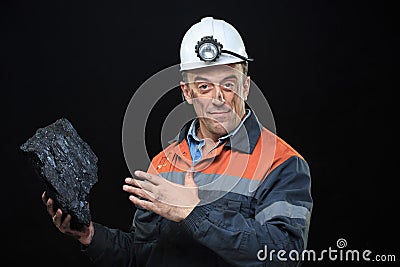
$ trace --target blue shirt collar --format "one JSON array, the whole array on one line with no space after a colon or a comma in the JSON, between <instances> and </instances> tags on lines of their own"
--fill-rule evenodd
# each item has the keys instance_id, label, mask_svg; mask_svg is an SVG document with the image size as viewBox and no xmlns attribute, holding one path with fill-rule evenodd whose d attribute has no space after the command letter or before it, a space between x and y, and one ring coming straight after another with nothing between
<instances>
[{"instance_id":1,"label":"blue shirt collar","mask_svg":"<svg viewBox=\"0 0 400 267\"><path fill-rule=\"evenodd\" d=\"M255 147L260 136L261 132L263 128L253 110L249 109L252 111L249 113L249 117L246 116L245 120L243 120L243 127L238 127L238 132L232 131L236 133L225 142L224 146L236 150L240 151L244 153L252 153ZM187 140L189 129L193 121L188 121L182 128L175 138L169 141L170 145L174 142L180 143L184 140Z\"/></svg>"},{"instance_id":2,"label":"blue shirt collar","mask_svg":"<svg viewBox=\"0 0 400 267\"><path fill-rule=\"evenodd\" d=\"M187 135L186 139L187 137L188 142L192 142L195 141L198 143L205 140L201 140L197 135L196 132L199 126L199 123L197 118L193 120L188 131ZM247 118L250 117L251 113L251 111L250 109L246 109L246 115L241 121L239 125L231 132L224 136L219 138L219 144L220 144L229 138L233 136L237 133L244 123Z\"/></svg>"}]
</instances>

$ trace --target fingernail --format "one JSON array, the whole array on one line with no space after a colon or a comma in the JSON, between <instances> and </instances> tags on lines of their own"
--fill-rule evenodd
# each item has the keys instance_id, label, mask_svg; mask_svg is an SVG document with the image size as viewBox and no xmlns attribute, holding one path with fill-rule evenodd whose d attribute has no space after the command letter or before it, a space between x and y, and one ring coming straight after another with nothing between
<instances>
[{"instance_id":1,"label":"fingernail","mask_svg":"<svg viewBox=\"0 0 400 267\"><path fill-rule=\"evenodd\" d=\"M130 183L132 179L130 178L125 178L125 181L126 183Z\"/></svg>"}]
</instances>

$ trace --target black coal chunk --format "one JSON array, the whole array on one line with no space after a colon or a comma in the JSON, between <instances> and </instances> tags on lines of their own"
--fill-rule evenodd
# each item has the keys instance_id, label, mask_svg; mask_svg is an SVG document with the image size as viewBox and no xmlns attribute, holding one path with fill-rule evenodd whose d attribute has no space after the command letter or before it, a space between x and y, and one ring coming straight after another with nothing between
<instances>
[{"instance_id":1,"label":"black coal chunk","mask_svg":"<svg viewBox=\"0 0 400 267\"><path fill-rule=\"evenodd\" d=\"M43 128L39 128L34 135L30 138L20 147L23 152L27 154L33 165L35 171L44 185L47 196L53 199L55 203L55 209L60 208L65 218L67 213L71 215L71 228L81 230L83 225L89 226L91 220L91 216L88 204L91 189L98 180L97 171L98 171L97 164L98 158L87 143L82 139L69 121L64 118L62 118Z\"/></svg>"}]
</instances>

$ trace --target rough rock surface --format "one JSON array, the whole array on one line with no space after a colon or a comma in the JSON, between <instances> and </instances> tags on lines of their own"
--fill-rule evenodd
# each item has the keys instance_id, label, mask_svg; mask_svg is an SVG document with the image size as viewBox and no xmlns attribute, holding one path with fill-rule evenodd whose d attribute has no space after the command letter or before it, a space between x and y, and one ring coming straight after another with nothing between
<instances>
[{"instance_id":1,"label":"rough rock surface","mask_svg":"<svg viewBox=\"0 0 400 267\"><path fill-rule=\"evenodd\" d=\"M31 161L36 172L44 183L47 196L51 198L55 201L55 208L60 208L64 216L69 213L72 217L71 222L71 228L80 230L83 225L89 226L91 216L88 203L90 192L93 186L98 181L97 170L98 172L97 164L98 158L87 143L83 141L69 121L65 118L61 118L55 122L43 128L39 128L34 135L25 142L20 148L27 154Z\"/></svg>"}]
</instances>

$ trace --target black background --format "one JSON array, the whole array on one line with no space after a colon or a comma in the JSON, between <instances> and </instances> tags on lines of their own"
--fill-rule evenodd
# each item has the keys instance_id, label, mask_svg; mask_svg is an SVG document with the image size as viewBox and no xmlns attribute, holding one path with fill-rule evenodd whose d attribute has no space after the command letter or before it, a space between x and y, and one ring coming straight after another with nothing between
<instances>
[{"instance_id":1,"label":"black background","mask_svg":"<svg viewBox=\"0 0 400 267\"><path fill-rule=\"evenodd\" d=\"M312 188L314 203L308 247L317 251L336 247L337 238L346 238L349 249L372 250L374 254L396 254L398 262L398 234L396 182L398 178L394 112L395 108L394 81L394 7L383 1L232 1L163 2L142 1L0 1L1 44L0 77L2 120L1 230L3 247L1 261L10 262L1 266L91 266L88 260L80 253L78 243L57 232L41 201L42 188L29 163L20 152L19 146L35 133L36 129L47 125L62 117L68 118L84 140L88 142L99 158L99 181L92 190L91 207L93 219L108 226L128 230L134 210L122 188L124 178L130 175L123 156L121 141L122 122L125 110L135 90L149 77L164 68L179 63L179 45L185 31L204 16L222 18L234 25L242 35L249 55L255 58L249 69L251 78L263 91L273 112L278 134L301 153L309 163L313 180ZM152 133L147 140L150 156L160 149L158 135L162 120L172 103L179 103L179 94L170 94L167 106L150 116L149 128ZM345 262L307 263L303 266L342 266Z\"/></svg>"}]
</instances>

